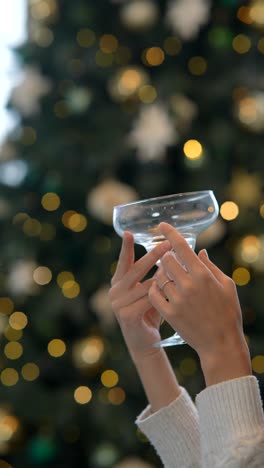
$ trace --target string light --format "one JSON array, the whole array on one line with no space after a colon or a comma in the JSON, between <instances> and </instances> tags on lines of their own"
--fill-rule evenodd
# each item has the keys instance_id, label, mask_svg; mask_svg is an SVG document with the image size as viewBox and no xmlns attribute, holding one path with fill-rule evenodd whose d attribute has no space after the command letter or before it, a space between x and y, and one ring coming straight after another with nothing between
<instances>
[{"instance_id":1,"label":"string light","mask_svg":"<svg viewBox=\"0 0 264 468\"><path fill-rule=\"evenodd\" d=\"M24 365L23 366L21 372L22 376L26 381L30 381L30 382L35 380L39 377L40 371L38 366L34 363L28 363Z\"/></svg>"},{"instance_id":2,"label":"string light","mask_svg":"<svg viewBox=\"0 0 264 468\"><path fill-rule=\"evenodd\" d=\"M53 357L60 357L65 353L66 349L66 345L64 341L60 339L52 339L48 344L48 353Z\"/></svg>"},{"instance_id":3,"label":"string light","mask_svg":"<svg viewBox=\"0 0 264 468\"><path fill-rule=\"evenodd\" d=\"M80 232L85 230L88 224L87 218L83 215L78 213L75 213L70 216L69 217L68 222L68 226L72 231L76 232Z\"/></svg>"},{"instance_id":4,"label":"string light","mask_svg":"<svg viewBox=\"0 0 264 468\"><path fill-rule=\"evenodd\" d=\"M199 56L195 56L190 59L188 63L188 67L190 71L193 75L199 76L205 74L205 73L207 70L207 63L205 59L203 57Z\"/></svg>"},{"instance_id":5,"label":"string light","mask_svg":"<svg viewBox=\"0 0 264 468\"><path fill-rule=\"evenodd\" d=\"M180 50L181 52L182 46L181 41L177 38L173 36L172 36L165 38L163 45L165 51L167 55L173 56L179 54Z\"/></svg>"},{"instance_id":6,"label":"string light","mask_svg":"<svg viewBox=\"0 0 264 468\"><path fill-rule=\"evenodd\" d=\"M236 52L240 54L244 54L248 52L250 49L252 44L250 39L245 35L243 34L239 34L233 39L232 44L233 48Z\"/></svg>"},{"instance_id":7,"label":"string light","mask_svg":"<svg viewBox=\"0 0 264 468\"><path fill-rule=\"evenodd\" d=\"M48 211L53 211L57 210L61 203L60 197L55 193L51 192L48 192L42 196L41 203L44 209Z\"/></svg>"},{"instance_id":8,"label":"string light","mask_svg":"<svg viewBox=\"0 0 264 468\"><path fill-rule=\"evenodd\" d=\"M99 43L100 48L104 53L108 54L112 53L116 51L118 47L118 41L116 37L114 35L110 34L105 34L100 38Z\"/></svg>"},{"instance_id":9,"label":"string light","mask_svg":"<svg viewBox=\"0 0 264 468\"><path fill-rule=\"evenodd\" d=\"M52 279L52 274L51 270L47 267L43 266L40 266L36 268L33 273L33 278L35 282L39 285L45 285L49 283Z\"/></svg>"},{"instance_id":10,"label":"string light","mask_svg":"<svg viewBox=\"0 0 264 468\"><path fill-rule=\"evenodd\" d=\"M240 286L244 286L249 283L250 279L250 275L249 271L245 268L241 267L238 267L233 271L232 278L237 285Z\"/></svg>"},{"instance_id":11,"label":"string light","mask_svg":"<svg viewBox=\"0 0 264 468\"><path fill-rule=\"evenodd\" d=\"M15 360L21 357L23 353L23 348L21 344L19 342L15 341L10 341L10 342L6 344L4 349L4 353L8 359Z\"/></svg>"},{"instance_id":12,"label":"string light","mask_svg":"<svg viewBox=\"0 0 264 468\"><path fill-rule=\"evenodd\" d=\"M79 386L74 392L74 398L77 403L82 404L87 404L92 398L92 392L89 387L85 386Z\"/></svg>"},{"instance_id":13,"label":"string light","mask_svg":"<svg viewBox=\"0 0 264 468\"><path fill-rule=\"evenodd\" d=\"M154 86L150 85L145 85L141 87L138 92L139 99L145 104L149 104L153 102L154 102L157 97L157 92Z\"/></svg>"},{"instance_id":14,"label":"string light","mask_svg":"<svg viewBox=\"0 0 264 468\"><path fill-rule=\"evenodd\" d=\"M67 281L73 280L75 279L73 273L68 271L63 271L59 273L57 277L57 283L62 289L64 285Z\"/></svg>"},{"instance_id":15,"label":"string light","mask_svg":"<svg viewBox=\"0 0 264 468\"><path fill-rule=\"evenodd\" d=\"M243 6L239 8L237 12L237 16L240 21L246 24L252 24L253 21L251 17L250 16L250 8L245 6Z\"/></svg>"},{"instance_id":16,"label":"string light","mask_svg":"<svg viewBox=\"0 0 264 468\"><path fill-rule=\"evenodd\" d=\"M22 330L16 330L14 329L10 326L9 325L6 329L4 334L5 334L6 339L8 339L10 341L17 341L21 339L23 335L23 334Z\"/></svg>"},{"instance_id":17,"label":"string light","mask_svg":"<svg viewBox=\"0 0 264 468\"><path fill-rule=\"evenodd\" d=\"M88 28L83 28L79 30L76 37L77 43L81 46L79 47L87 48L91 47L95 42L96 38L94 31Z\"/></svg>"},{"instance_id":18,"label":"string light","mask_svg":"<svg viewBox=\"0 0 264 468\"><path fill-rule=\"evenodd\" d=\"M80 294L80 285L74 280L69 280L63 283L62 291L63 295L69 299L72 299L76 297Z\"/></svg>"},{"instance_id":19,"label":"string light","mask_svg":"<svg viewBox=\"0 0 264 468\"><path fill-rule=\"evenodd\" d=\"M196 140L188 140L184 145L183 149L184 153L187 158L192 160L199 159L202 157L203 150L202 146L200 142Z\"/></svg>"},{"instance_id":20,"label":"string light","mask_svg":"<svg viewBox=\"0 0 264 468\"><path fill-rule=\"evenodd\" d=\"M102 384L106 387L113 387L118 383L119 379L119 377L117 373L113 370L107 370L103 372L101 376L101 380Z\"/></svg>"},{"instance_id":21,"label":"string light","mask_svg":"<svg viewBox=\"0 0 264 468\"><path fill-rule=\"evenodd\" d=\"M38 236L41 232L41 224L37 219L33 218L27 218L23 225L23 230L24 234L30 237L34 237Z\"/></svg>"},{"instance_id":22,"label":"string light","mask_svg":"<svg viewBox=\"0 0 264 468\"><path fill-rule=\"evenodd\" d=\"M26 327L28 323L28 319L26 315L23 312L17 311L13 313L12 314L9 319L9 323L13 330L21 330L25 328Z\"/></svg>"},{"instance_id":23,"label":"string light","mask_svg":"<svg viewBox=\"0 0 264 468\"><path fill-rule=\"evenodd\" d=\"M19 379L19 377L18 373L15 369L11 368L5 368L1 373L0 379L4 386L15 386Z\"/></svg>"},{"instance_id":24,"label":"string light","mask_svg":"<svg viewBox=\"0 0 264 468\"><path fill-rule=\"evenodd\" d=\"M94 365L98 363L101 359L103 355L104 351L104 343L102 339L98 337L89 337L78 341L74 344L73 349L73 356L75 364L79 368L86 368Z\"/></svg>"},{"instance_id":25,"label":"string light","mask_svg":"<svg viewBox=\"0 0 264 468\"><path fill-rule=\"evenodd\" d=\"M157 66L161 65L164 61L165 57L165 55L163 51L160 47L152 47L148 49L147 49L144 54L145 59L148 65L153 66Z\"/></svg>"},{"instance_id":26,"label":"string light","mask_svg":"<svg viewBox=\"0 0 264 468\"><path fill-rule=\"evenodd\" d=\"M9 315L13 312L14 308L14 304L12 300L8 297L0 297L0 313L3 315Z\"/></svg>"},{"instance_id":27,"label":"string light","mask_svg":"<svg viewBox=\"0 0 264 468\"><path fill-rule=\"evenodd\" d=\"M110 389L108 393L108 398L111 404L116 405L120 405L125 401L126 395L123 389L119 387L115 387L115 388Z\"/></svg>"},{"instance_id":28,"label":"string light","mask_svg":"<svg viewBox=\"0 0 264 468\"><path fill-rule=\"evenodd\" d=\"M264 23L264 7L263 0L253 0L252 5L251 3L250 8L249 15L253 22L256 27L263 27Z\"/></svg>"},{"instance_id":29,"label":"string light","mask_svg":"<svg viewBox=\"0 0 264 468\"><path fill-rule=\"evenodd\" d=\"M245 261L249 263L254 263L259 257L261 249L261 243L259 239L254 235L249 235L245 237L244 237L241 242L241 258Z\"/></svg>"},{"instance_id":30,"label":"string light","mask_svg":"<svg viewBox=\"0 0 264 468\"><path fill-rule=\"evenodd\" d=\"M227 201L223 203L220 208L220 213L223 219L230 221L236 219L239 214L239 208L237 204L235 202L231 201Z\"/></svg>"},{"instance_id":31,"label":"string light","mask_svg":"<svg viewBox=\"0 0 264 468\"><path fill-rule=\"evenodd\" d=\"M252 363L252 367L253 371L259 374L264 373L264 356L262 355L258 355L254 357L253 356Z\"/></svg>"}]
</instances>

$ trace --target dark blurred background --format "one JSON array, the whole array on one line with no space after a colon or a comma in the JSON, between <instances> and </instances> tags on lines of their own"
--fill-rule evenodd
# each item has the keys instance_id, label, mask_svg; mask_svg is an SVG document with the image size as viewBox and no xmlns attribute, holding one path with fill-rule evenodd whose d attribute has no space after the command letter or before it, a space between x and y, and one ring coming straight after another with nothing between
<instances>
[{"instance_id":1,"label":"dark blurred background","mask_svg":"<svg viewBox=\"0 0 264 468\"><path fill-rule=\"evenodd\" d=\"M159 459L133 422L147 402L110 307L107 294L121 243L112 226L112 210L114 205L144 198L189 191L213 189L220 206L220 217L198 240L197 249L207 248L211 259L236 282L243 314L245 333L249 342L253 368L263 391L264 373L264 312L263 308L264 242L264 202L263 189L264 143L264 4L262 0L243 1L235 0L122 0L28 0L27 41L14 50L23 75L11 92L8 107L17 118L17 123L0 144L0 344L0 468L60 467L119 468L152 468L161 466ZM179 381L193 397L205 387L197 356L187 345L167 349ZM163 325L162 336L170 335L172 331ZM139 258L145 250L137 245L136 253Z\"/></svg>"}]
</instances>

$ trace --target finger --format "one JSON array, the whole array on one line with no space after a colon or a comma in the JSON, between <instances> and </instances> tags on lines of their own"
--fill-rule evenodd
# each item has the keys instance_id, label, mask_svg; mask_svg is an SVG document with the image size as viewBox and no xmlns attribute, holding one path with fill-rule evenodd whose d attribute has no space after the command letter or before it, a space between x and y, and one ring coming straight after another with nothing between
<instances>
[{"instance_id":1,"label":"finger","mask_svg":"<svg viewBox=\"0 0 264 468\"><path fill-rule=\"evenodd\" d=\"M161 260L162 265L164 269L164 271L168 278L172 279L172 280L180 286L184 281L186 278L187 273L185 268L178 262L176 257L174 253L172 252L167 252L163 257Z\"/></svg>"},{"instance_id":2,"label":"finger","mask_svg":"<svg viewBox=\"0 0 264 468\"><path fill-rule=\"evenodd\" d=\"M198 253L199 260L200 259L203 263L211 272L215 277L217 280L221 282L226 275L209 259L207 251L204 249Z\"/></svg>"},{"instance_id":3,"label":"finger","mask_svg":"<svg viewBox=\"0 0 264 468\"><path fill-rule=\"evenodd\" d=\"M149 252L136 262L129 272L127 274L125 280L124 278L124 283L128 289L136 283L142 280L150 270L157 262L159 260L163 257L163 255L171 249L171 245L168 241L164 241L157 245L154 249Z\"/></svg>"},{"instance_id":4,"label":"finger","mask_svg":"<svg viewBox=\"0 0 264 468\"><path fill-rule=\"evenodd\" d=\"M160 315L166 319L167 316L171 314L172 310L171 305L167 302L165 297L162 294L156 282L153 282L153 283L149 291L149 300L152 305L160 314ZM169 282L168 285L170 284Z\"/></svg>"},{"instance_id":5,"label":"finger","mask_svg":"<svg viewBox=\"0 0 264 468\"><path fill-rule=\"evenodd\" d=\"M123 236L122 246L121 249L117 265L117 267L112 279L112 284L114 284L122 278L129 269L130 269L134 262L134 241L133 236L130 232L126 231Z\"/></svg>"},{"instance_id":6,"label":"finger","mask_svg":"<svg viewBox=\"0 0 264 468\"><path fill-rule=\"evenodd\" d=\"M138 322L139 317L140 318L152 307L150 302L149 299L148 295L141 298L137 301L134 303L133 310L130 305L126 306L123 307L118 314L119 321L126 325L131 326L137 322Z\"/></svg>"},{"instance_id":7,"label":"finger","mask_svg":"<svg viewBox=\"0 0 264 468\"><path fill-rule=\"evenodd\" d=\"M183 237L178 233L176 229L169 224L162 221L159 226L160 231L171 244L181 264L185 265L188 271L191 272L192 268L196 264L198 260L196 255Z\"/></svg>"},{"instance_id":8,"label":"finger","mask_svg":"<svg viewBox=\"0 0 264 468\"><path fill-rule=\"evenodd\" d=\"M140 299L145 296L148 296L149 289L151 285L154 280L150 279L143 283L138 283L134 288L126 290L125 291L123 287L119 292L119 285L115 292L115 299L112 299L112 307L116 310L120 309L122 308L133 304Z\"/></svg>"}]
</instances>

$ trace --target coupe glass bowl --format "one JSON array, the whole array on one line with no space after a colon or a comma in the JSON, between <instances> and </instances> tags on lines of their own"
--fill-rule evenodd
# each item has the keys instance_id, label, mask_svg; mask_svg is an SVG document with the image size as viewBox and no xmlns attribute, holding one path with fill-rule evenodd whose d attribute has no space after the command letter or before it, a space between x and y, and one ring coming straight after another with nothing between
<instances>
[{"instance_id":1,"label":"coupe glass bowl","mask_svg":"<svg viewBox=\"0 0 264 468\"><path fill-rule=\"evenodd\" d=\"M192 249L195 249L196 240L198 235L209 227L217 218L219 211L218 204L212 190L206 190L193 192L181 193L164 196L142 200L127 204L115 206L113 213L113 225L117 234L122 237L125 231L129 231L133 234L135 242L143 246L148 252L159 243L166 239L159 233L159 223L166 222L174 226L177 230L186 240ZM185 343L177 333L171 337L156 344L156 346L167 346Z\"/></svg>"}]
</instances>

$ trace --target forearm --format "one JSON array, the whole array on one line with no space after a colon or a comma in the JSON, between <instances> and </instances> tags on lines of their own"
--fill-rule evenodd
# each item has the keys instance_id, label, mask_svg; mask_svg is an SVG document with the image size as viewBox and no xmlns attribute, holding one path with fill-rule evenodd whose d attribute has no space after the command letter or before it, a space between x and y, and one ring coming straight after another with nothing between
<instances>
[{"instance_id":1,"label":"forearm","mask_svg":"<svg viewBox=\"0 0 264 468\"><path fill-rule=\"evenodd\" d=\"M134 362L148 400L152 410L154 412L168 405L180 395L181 390L173 370L164 349L158 349L150 355L146 357L138 357L134 359Z\"/></svg>"}]
</instances>

